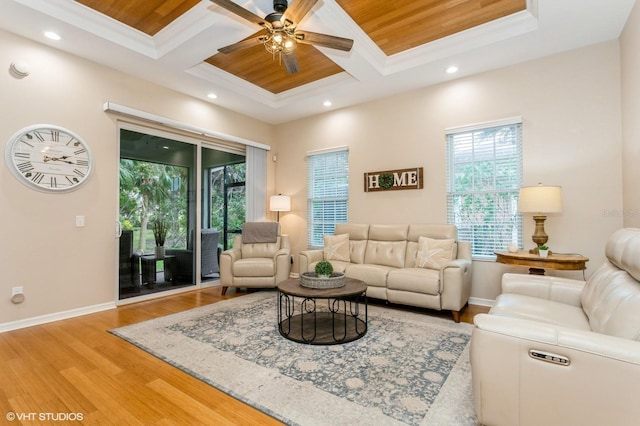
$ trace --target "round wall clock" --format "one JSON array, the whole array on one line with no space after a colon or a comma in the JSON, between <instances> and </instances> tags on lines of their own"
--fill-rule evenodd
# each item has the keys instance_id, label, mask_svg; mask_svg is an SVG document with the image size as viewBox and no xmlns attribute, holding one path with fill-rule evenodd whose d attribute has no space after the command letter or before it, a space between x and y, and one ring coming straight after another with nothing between
<instances>
[{"instance_id":1,"label":"round wall clock","mask_svg":"<svg viewBox=\"0 0 640 426\"><path fill-rule=\"evenodd\" d=\"M76 134L62 127L44 124L39 124L23 128L14 134L7 143L5 153L5 159L10 170L17 179L31 188L51 193L61 193L75 190L87 181L93 169L93 158L88 145Z\"/></svg>"}]
</instances>

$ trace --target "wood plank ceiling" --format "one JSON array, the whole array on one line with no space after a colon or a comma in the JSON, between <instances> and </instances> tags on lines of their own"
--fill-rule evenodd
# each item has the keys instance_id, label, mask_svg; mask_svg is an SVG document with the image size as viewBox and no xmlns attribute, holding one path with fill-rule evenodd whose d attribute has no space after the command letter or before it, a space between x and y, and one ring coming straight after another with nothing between
<instances>
[{"instance_id":1,"label":"wood plank ceiling","mask_svg":"<svg viewBox=\"0 0 640 426\"><path fill-rule=\"evenodd\" d=\"M424 0L402 1L376 0L334 0L388 57L407 50L526 9L526 0ZM227 54L218 53L202 60L210 64L275 94L301 86L345 71L313 46L298 44L296 52L301 71L294 74L287 74L283 65L260 45ZM75 0L82 4L144 33L153 36L197 4L200 0Z\"/></svg>"}]
</instances>

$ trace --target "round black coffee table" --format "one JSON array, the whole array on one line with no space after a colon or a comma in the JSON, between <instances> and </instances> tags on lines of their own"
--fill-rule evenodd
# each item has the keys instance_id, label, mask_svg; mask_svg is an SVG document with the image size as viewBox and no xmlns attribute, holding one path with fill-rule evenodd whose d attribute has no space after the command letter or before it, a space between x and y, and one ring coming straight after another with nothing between
<instances>
[{"instance_id":1,"label":"round black coffee table","mask_svg":"<svg viewBox=\"0 0 640 426\"><path fill-rule=\"evenodd\" d=\"M356 340L364 336L367 331L367 312L366 283L356 279L346 278L345 286L337 288L321 289L306 288L300 285L299 279L289 279L278 284L278 328L281 335L287 339L301 343L320 345L326 345L346 343Z\"/></svg>"}]
</instances>

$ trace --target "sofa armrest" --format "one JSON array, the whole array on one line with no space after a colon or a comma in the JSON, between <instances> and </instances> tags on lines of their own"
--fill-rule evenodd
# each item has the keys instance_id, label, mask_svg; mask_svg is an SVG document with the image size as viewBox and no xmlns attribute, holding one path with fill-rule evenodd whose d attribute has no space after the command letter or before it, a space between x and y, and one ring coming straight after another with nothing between
<instances>
[{"instance_id":1,"label":"sofa armrest","mask_svg":"<svg viewBox=\"0 0 640 426\"><path fill-rule=\"evenodd\" d=\"M324 256L323 250L308 250L299 252L299 273L310 272L314 272L310 267L311 263L317 262L323 260Z\"/></svg>"},{"instance_id":2,"label":"sofa armrest","mask_svg":"<svg viewBox=\"0 0 640 426\"><path fill-rule=\"evenodd\" d=\"M502 293L512 293L525 295L550 300L575 306L581 306L581 295L586 281L549 276L530 275L507 273L502 276Z\"/></svg>"},{"instance_id":3,"label":"sofa armrest","mask_svg":"<svg viewBox=\"0 0 640 426\"><path fill-rule=\"evenodd\" d=\"M474 317L474 328L471 341L471 361L474 402L479 422L483 424L510 425L521 424L634 424L640 416L640 407L630 395L636 395L640 388L640 342L610 336L583 330L564 328L556 325L489 314L479 314ZM531 350L548 354L553 359L530 356ZM553 361L562 357L569 361L564 365Z\"/></svg>"},{"instance_id":4,"label":"sofa armrest","mask_svg":"<svg viewBox=\"0 0 640 426\"><path fill-rule=\"evenodd\" d=\"M461 310L467 303L471 292L472 274L472 260L459 258L448 262L440 271L441 309L457 312Z\"/></svg>"}]
</instances>

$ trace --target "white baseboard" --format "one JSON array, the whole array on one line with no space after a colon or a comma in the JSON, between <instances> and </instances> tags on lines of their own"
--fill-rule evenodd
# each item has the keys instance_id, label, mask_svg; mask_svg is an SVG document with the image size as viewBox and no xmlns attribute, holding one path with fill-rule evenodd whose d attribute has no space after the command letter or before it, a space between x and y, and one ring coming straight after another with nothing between
<instances>
[{"instance_id":1,"label":"white baseboard","mask_svg":"<svg viewBox=\"0 0 640 426\"><path fill-rule=\"evenodd\" d=\"M492 307L495 301L495 300L479 298L471 297L469 299L469 304L477 305L481 306Z\"/></svg>"},{"instance_id":2,"label":"white baseboard","mask_svg":"<svg viewBox=\"0 0 640 426\"><path fill-rule=\"evenodd\" d=\"M101 304L95 305L44 315L10 322L2 323L0 325L0 333L43 324L66 319L99 312L116 308L115 302L109 302Z\"/></svg>"}]
</instances>

